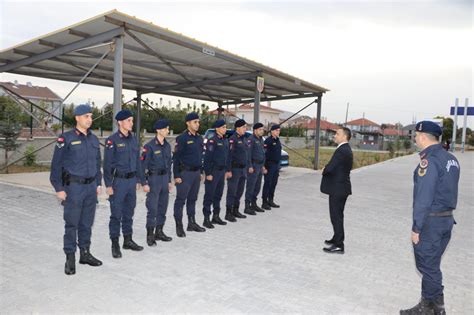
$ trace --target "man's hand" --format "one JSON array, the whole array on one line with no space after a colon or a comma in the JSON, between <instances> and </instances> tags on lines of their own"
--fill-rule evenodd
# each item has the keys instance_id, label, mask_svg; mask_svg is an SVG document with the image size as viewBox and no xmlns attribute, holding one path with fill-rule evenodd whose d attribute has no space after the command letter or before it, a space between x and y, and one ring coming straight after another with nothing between
<instances>
[{"instance_id":1,"label":"man's hand","mask_svg":"<svg viewBox=\"0 0 474 315\"><path fill-rule=\"evenodd\" d=\"M114 194L113 188L111 187L107 187L106 190L106 194L109 195L109 196Z\"/></svg>"},{"instance_id":2,"label":"man's hand","mask_svg":"<svg viewBox=\"0 0 474 315\"><path fill-rule=\"evenodd\" d=\"M411 239L413 243L413 244L417 245L419 242L419 233L414 232L412 231L411 235Z\"/></svg>"},{"instance_id":3,"label":"man's hand","mask_svg":"<svg viewBox=\"0 0 474 315\"><path fill-rule=\"evenodd\" d=\"M262 170L263 174L267 174L268 172L268 171L263 165Z\"/></svg>"},{"instance_id":4,"label":"man's hand","mask_svg":"<svg viewBox=\"0 0 474 315\"><path fill-rule=\"evenodd\" d=\"M232 177L232 172L228 171L230 172L226 172L225 174L225 178L228 179Z\"/></svg>"},{"instance_id":5,"label":"man's hand","mask_svg":"<svg viewBox=\"0 0 474 315\"><path fill-rule=\"evenodd\" d=\"M97 186L96 192L97 196L101 194L101 186Z\"/></svg>"},{"instance_id":6,"label":"man's hand","mask_svg":"<svg viewBox=\"0 0 474 315\"><path fill-rule=\"evenodd\" d=\"M150 186L146 184L144 185L143 186L143 191L147 193L150 192Z\"/></svg>"},{"instance_id":7,"label":"man's hand","mask_svg":"<svg viewBox=\"0 0 474 315\"><path fill-rule=\"evenodd\" d=\"M171 192L173 187L173 185L174 184L170 183L169 182L168 187L169 192Z\"/></svg>"},{"instance_id":8,"label":"man's hand","mask_svg":"<svg viewBox=\"0 0 474 315\"><path fill-rule=\"evenodd\" d=\"M206 175L206 180L208 181L212 181L213 180L213 176L212 175L208 175L207 177Z\"/></svg>"},{"instance_id":9,"label":"man's hand","mask_svg":"<svg viewBox=\"0 0 474 315\"><path fill-rule=\"evenodd\" d=\"M180 178L175 178L175 184L177 184L177 185L182 183L182 179Z\"/></svg>"},{"instance_id":10,"label":"man's hand","mask_svg":"<svg viewBox=\"0 0 474 315\"><path fill-rule=\"evenodd\" d=\"M65 191L58 191L60 192L56 192L56 195L59 200L64 201L66 200L67 195Z\"/></svg>"},{"instance_id":11,"label":"man's hand","mask_svg":"<svg viewBox=\"0 0 474 315\"><path fill-rule=\"evenodd\" d=\"M250 174L254 173L254 169L255 168L251 167L248 169L248 173Z\"/></svg>"}]
</instances>

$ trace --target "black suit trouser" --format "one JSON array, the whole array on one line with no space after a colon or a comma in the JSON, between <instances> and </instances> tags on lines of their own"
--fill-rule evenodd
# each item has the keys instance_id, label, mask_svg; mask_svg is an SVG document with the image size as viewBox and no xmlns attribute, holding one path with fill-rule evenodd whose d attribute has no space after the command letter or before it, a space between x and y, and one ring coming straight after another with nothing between
<instances>
[{"instance_id":1,"label":"black suit trouser","mask_svg":"<svg viewBox=\"0 0 474 315\"><path fill-rule=\"evenodd\" d=\"M344 247L344 240L345 236L344 231L344 209L345 205L348 195L329 195L329 201L330 217L334 232L333 240L335 245L339 247Z\"/></svg>"}]
</instances>

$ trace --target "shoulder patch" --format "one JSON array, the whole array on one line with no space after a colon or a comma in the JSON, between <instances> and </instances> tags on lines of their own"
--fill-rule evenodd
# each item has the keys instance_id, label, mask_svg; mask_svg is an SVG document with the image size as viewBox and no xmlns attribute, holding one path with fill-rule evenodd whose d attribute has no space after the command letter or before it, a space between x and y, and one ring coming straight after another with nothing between
<instances>
[{"instance_id":1,"label":"shoulder patch","mask_svg":"<svg viewBox=\"0 0 474 315\"><path fill-rule=\"evenodd\" d=\"M426 159L422 159L419 164L420 168L422 169L426 169L428 166L428 160Z\"/></svg>"},{"instance_id":2,"label":"shoulder patch","mask_svg":"<svg viewBox=\"0 0 474 315\"><path fill-rule=\"evenodd\" d=\"M421 166L418 170L418 176L421 177L425 176L427 172L427 169L425 168L421 168Z\"/></svg>"}]
</instances>

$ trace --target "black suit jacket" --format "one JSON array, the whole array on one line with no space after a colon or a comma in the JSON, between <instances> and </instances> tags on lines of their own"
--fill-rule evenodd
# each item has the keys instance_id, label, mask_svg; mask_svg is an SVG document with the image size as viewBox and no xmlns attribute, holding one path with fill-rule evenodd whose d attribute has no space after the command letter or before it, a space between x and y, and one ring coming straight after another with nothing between
<instances>
[{"instance_id":1,"label":"black suit jacket","mask_svg":"<svg viewBox=\"0 0 474 315\"><path fill-rule=\"evenodd\" d=\"M353 155L349 144L347 143L337 148L328 164L326 165L322 174L323 175L320 188L321 192L330 195L348 195L352 194L350 178L350 172L352 168L353 160Z\"/></svg>"}]
</instances>

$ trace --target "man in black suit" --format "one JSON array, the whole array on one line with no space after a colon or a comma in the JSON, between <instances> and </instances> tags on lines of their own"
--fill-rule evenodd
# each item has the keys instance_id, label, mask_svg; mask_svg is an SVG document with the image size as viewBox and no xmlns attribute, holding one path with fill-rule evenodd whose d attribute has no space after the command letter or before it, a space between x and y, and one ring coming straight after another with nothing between
<instances>
[{"instance_id":1,"label":"man in black suit","mask_svg":"<svg viewBox=\"0 0 474 315\"><path fill-rule=\"evenodd\" d=\"M335 133L334 140L338 145L329 163L323 168L321 186L321 192L329 195L329 205L331 222L333 226L334 234L330 240L326 240L324 243L331 246L323 249L325 253L333 253L344 254L344 233L343 214L346 201L348 196L352 194L350 178L350 172L352 168L353 160L353 155L349 143L351 136L351 130L345 127L340 127Z\"/></svg>"}]
</instances>

